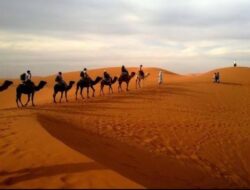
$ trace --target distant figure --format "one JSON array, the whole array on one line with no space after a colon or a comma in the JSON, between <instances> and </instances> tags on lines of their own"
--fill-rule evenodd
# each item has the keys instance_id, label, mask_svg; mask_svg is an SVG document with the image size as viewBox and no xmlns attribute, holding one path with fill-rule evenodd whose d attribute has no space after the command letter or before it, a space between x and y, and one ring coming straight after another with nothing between
<instances>
[{"instance_id":1,"label":"distant figure","mask_svg":"<svg viewBox=\"0 0 250 190\"><path fill-rule=\"evenodd\" d=\"M220 74L221 73L217 72L217 83L220 83Z\"/></svg>"},{"instance_id":2,"label":"distant figure","mask_svg":"<svg viewBox=\"0 0 250 190\"><path fill-rule=\"evenodd\" d=\"M62 76L62 72L59 72L57 76L56 77L55 81L60 85L64 86L65 88L67 85L65 81L64 81Z\"/></svg>"},{"instance_id":3,"label":"distant figure","mask_svg":"<svg viewBox=\"0 0 250 190\"><path fill-rule=\"evenodd\" d=\"M123 65L121 69L121 75L124 76L129 76L129 72L127 70L124 65Z\"/></svg>"},{"instance_id":4,"label":"distant figure","mask_svg":"<svg viewBox=\"0 0 250 190\"><path fill-rule=\"evenodd\" d=\"M235 59L234 63L234 67L237 67L237 64Z\"/></svg>"},{"instance_id":5,"label":"distant figure","mask_svg":"<svg viewBox=\"0 0 250 190\"><path fill-rule=\"evenodd\" d=\"M214 80L213 82L216 83L217 81L217 73L214 73L213 81Z\"/></svg>"},{"instance_id":6,"label":"distant figure","mask_svg":"<svg viewBox=\"0 0 250 190\"><path fill-rule=\"evenodd\" d=\"M160 86L163 82L163 72L161 70L158 75L158 83Z\"/></svg>"},{"instance_id":7,"label":"distant figure","mask_svg":"<svg viewBox=\"0 0 250 190\"><path fill-rule=\"evenodd\" d=\"M220 83L220 74L221 73L218 72L214 73L214 83Z\"/></svg>"},{"instance_id":8,"label":"distant figure","mask_svg":"<svg viewBox=\"0 0 250 190\"><path fill-rule=\"evenodd\" d=\"M105 70L104 71L103 76L105 81L108 83L111 83L112 78L111 77L109 73Z\"/></svg>"}]
</instances>

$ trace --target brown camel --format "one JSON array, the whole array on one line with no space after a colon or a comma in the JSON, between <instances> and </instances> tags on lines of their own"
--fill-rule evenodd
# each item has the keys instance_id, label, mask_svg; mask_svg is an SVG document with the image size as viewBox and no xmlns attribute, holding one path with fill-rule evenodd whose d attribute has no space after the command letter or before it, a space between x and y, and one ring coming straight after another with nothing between
<instances>
[{"instance_id":1,"label":"brown camel","mask_svg":"<svg viewBox=\"0 0 250 190\"><path fill-rule=\"evenodd\" d=\"M4 90L8 89L9 86L13 84L13 82L8 80L5 80L3 84L1 85L0 86L0 92L4 91Z\"/></svg>"},{"instance_id":2,"label":"brown camel","mask_svg":"<svg viewBox=\"0 0 250 190\"><path fill-rule=\"evenodd\" d=\"M100 94L100 95L104 95L104 90L103 92L104 86L109 86L109 94L112 93L113 93L112 85L118 80L118 77L115 77L109 81L103 80L101 81Z\"/></svg>"},{"instance_id":3,"label":"brown camel","mask_svg":"<svg viewBox=\"0 0 250 190\"><path fill-rule=\"evenodd\" d=\"M54 103L58 103L56 101L56 96L58 92L61 92L60 104L63 97L63 93L65 92L65 98L67 103L68 101L67 96L67 92L72 88L75 82L74 81L70 81L68 86L67 84L66 86L63 84L55 84L54 88L54 92L53 97Z\"/></svg>"},{"instance_id":4,"label":"brown camel","mask_svg":"<svg viewBox=\"0 0 250 190\"><path fill-rule=\"evenodd\" d=\"M22 106L27 106L30 101L30 96L32 101L32 106L35 106L34 102L34 98L35 92L36 92L42 89L47 83L46 81L40 81L38 85L39 86L34 86L36 85L32 82L30 81L25 84L20 84L16 89L16 99L17 107L19 107L19 102L20 102ZM28 95L28 99L26 103L26 104L23 105L21 99L22 94L26 94Z\"/></svg>"},{"instance_id":5,"label":"brown camel","mask_svg":"<svg viewBox=\"0 0 250 190\"><path fill-rule=\"evenodd\" d=\"M79 89L80 89L80 94L82 98L83 99L84 99L83 95L82 92L83 94L83 89L86 88L87 88L87 98L89 98L89 87L91 88L93 92L92 97L96 96L95 95L95 91L94 86L99 83L102 79L102 77L97 76L95 80L93 80L90 78L82 79L78 81L76 90L75 94L76 98L77 101L77 97Z\"/></svg>"},{"instance_id":6,"label":"brown camel","mask_svg":"<svg viewBox=\"0 0 250 190\"><path fill-rule=\"evenodd\" d=\"M146 73L143 77L140 72L137 73L136 82L136 88L139 88L137 87L141 88L141 81L147 78L148 76L149 78L150 73Z\"/></svg>"},{"instance_id":7,"label":"brown camel","mask_svg":"<svg viewBox=\"0 0 250 190\"><path fill-rule=\"evenodd\" d=\"M122 84L124 81L127 85L126 91L127 90L128 92L129 89L128 88L130 80L135 76L135 72L133 72L129 75L121 75L118 80L119 84L118 88L118 92L121 92L122 90Z\"/></svg>"}]
</instances>

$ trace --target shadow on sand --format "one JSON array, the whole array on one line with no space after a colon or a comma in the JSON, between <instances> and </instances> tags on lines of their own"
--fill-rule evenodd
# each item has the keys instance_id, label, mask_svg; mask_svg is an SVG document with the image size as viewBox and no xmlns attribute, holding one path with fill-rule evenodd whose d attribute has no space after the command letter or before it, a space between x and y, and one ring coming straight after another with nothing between
<instances>
[{"instance_id":1,"label":"shadow on sand","mask_svg":"<svg viewBox=\"0 0 250 190\"><path fill-rule=\"evenodd\" d=\"M113 139L103 137L72 125L72 124L59 118L56 118L43 114L38 115L38 120L47 132L71 148L89 157L105 166L142 185L147 188L196 188L201 187L205 188L220 187L233 187L224 178L213 178L208 173L204 172L201 168L191 161L187 162L184 164L182 160L178 160L167 156L153 154Z\"/></svg>"},{"instance_id":2,"label":"shadow on sand","mask_svg":"<svg viewBox=\"0 0 250 190\"><path fill-rule=\"evenodd\" d=\"M72 173L81 172L92 170L100 170L107 169L98 164L94 162L91 162L87 163L82 163L64 164L51 166L47 166L34 168L23 169L18 171L10 172L2 172L1 171L0 176L17 175L14 177L9 177L2 182L0 184L3 185L12 185L20 182L34 179L44 177L48 177L60 174L68 174Z\"/></svg>"}]
</instances>

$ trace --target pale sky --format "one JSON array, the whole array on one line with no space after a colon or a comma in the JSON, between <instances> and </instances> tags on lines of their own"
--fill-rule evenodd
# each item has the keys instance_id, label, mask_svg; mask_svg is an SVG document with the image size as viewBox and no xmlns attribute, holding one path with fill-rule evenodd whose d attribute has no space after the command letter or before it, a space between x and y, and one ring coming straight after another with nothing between
<instances>
[{"instance_id":1,"label":"pale sky","mask_svg":"<svg viewBox=\"0 0 250 190\"><path fill-rule=\"evenodd\" d=\"M0 78L7 77L16 77L30 68L35 75L44 75L53 74L58 71L75 71L83 69L84 67L93 68L112 66L137 66L141 65L153 67L159 67L179 73L191 73L208 71L214 68L232 66L235 58L240 66L250 66L250 0L244 0L115 0L0 0Z\"/></svg>"}]
</instances>

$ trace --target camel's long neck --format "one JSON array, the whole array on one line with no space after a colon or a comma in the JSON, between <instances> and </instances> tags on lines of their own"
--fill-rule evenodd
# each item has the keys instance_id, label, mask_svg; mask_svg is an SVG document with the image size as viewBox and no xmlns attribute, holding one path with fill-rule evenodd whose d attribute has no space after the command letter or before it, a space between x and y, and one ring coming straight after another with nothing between
<instances>
[{"instance_id":1,"label":"camel's long neck","mask_svg":"<svg viewBox=\"0 0 250 190\"><path fill-rule=\"evenodd\" d=\"M92 82L92 85L96 85L99 81L99 79L97 77L96 80Z\"/></svg>"},{"instance_id":2,"label":"camel's long neck","mask_svg":"<svg viewBox=\"0 0 250 190\"><path fill-rule=\"evenodd\" d=\"M66 87L66 91L70 90L71 89L73 85L71 84L70 84Z\"/></svg>"},{"instance_id":3,"label":"camel's long neck","mask_svg":"<svg viewBox=\"0 0 250 190\"><path fill-rule=\"evenodd\" d=\"M38 91L42 89L44 87L40 84L37 86L35 86L35 91Z\"/></svg>"},{"instance_id":4,"label":"camel's long neck","mask_svg":"<svg viewBox=\"0 0 250 190\"><path fill-rule=\"evenodd\" d=\"M35 91L39 91L40 90L44 87L46 83L44 83L40 82L38 86L35 86L33 82L32 85L34 87Z\"/></svg>"},{"instance_id":5,"label":"camel's long neck","mask_svg":"<svg viewBox=\"0 0 250 190\"><path fill-rule=\"evenodd\" d=\"M144 79L148 78L150 74L148 72L144 77Z\"/></svg>"},{"instance_id":6,"label":"camel's long neck","mask_svg":"<svg viewBox=\"0 0 250 190\"><path fill-rule=\"evenodd\" d=\"M129 82L133 77L133 75L129 75L128 80Z\"/></svg>"},{"instance_id":7,"label":"camel's long neck","mask_svg":"<svg viewBox=\"0 0 250 190\"><path fill-rule=\"evenodd\" d=\"M6 89L11 85L5 82L1 87L0 85L0 91L2 91Z\"/></svg>"},{"instance_id":8,"label":"camel's long neck","mask_svg":"<svg viewBox=\"0 0 250 190\"><path fill-rule=\"evenodd\" d=\"M117 78L114 78L111 83L112 84L114 84L117 80Z\"/></svg>"}]
</instances>

